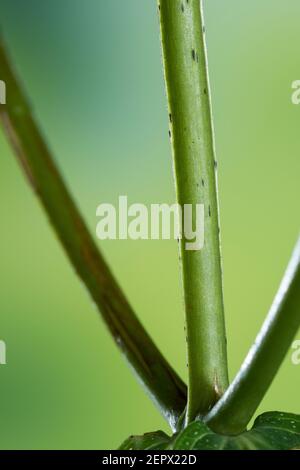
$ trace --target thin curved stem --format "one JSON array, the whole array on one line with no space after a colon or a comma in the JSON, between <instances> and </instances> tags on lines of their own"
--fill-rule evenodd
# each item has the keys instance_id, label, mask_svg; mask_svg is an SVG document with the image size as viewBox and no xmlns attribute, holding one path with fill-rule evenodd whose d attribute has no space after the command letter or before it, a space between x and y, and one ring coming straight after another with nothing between
<instances>
[{"instance_id":1,"label":"thin curved stem","mask_svg":"<svg viewBox=\"0 0 300 470\"><path fill-rule=\"evenodd\" d=\"M0 46L0 63L1 77L7 85L7 104L0 107L0 117L5 131L33 189L39 198L71 262L93 298L116 343L153 399L173 428L186 403L186 386L166 361L138 320L90 235L82 218L52 158L21 89L2 44Z\"/></svg>"},{"instance_id":2,"label":"thin curved stem","mask_svg":"<svg viewBox=\"0 0 300 470\"><path fill-rule=\"evenodd\" d=\"M207 416L206 421L214 431L226 434L238 434L243 432L266 393L287 353L292 341L300 326L300 238L299 238L288 267L269 313L261 329L240 370L232 383L222 398Z\"/></svg>"}]
</instances>

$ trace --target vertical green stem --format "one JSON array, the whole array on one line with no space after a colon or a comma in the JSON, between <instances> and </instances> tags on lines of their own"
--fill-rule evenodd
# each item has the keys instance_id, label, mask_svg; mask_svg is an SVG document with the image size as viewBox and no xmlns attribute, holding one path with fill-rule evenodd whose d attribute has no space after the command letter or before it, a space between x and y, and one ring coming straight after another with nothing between
<instances>
[{"instance_id":1,"label":"vertical green stem","mask_svg":"<svg viewBox=\"0 0 300 470\"><path fill-rule=\"evenodd\" d=\"M189 375L188 409L187 416L188 421L210 409L225 391L228 385L227 361L219 235L219 223L215 157L209 86L202 14L199 0L160 0L158 4L160 19L162 44L170 123L170 136L173 150L177 198L179 205L204 203L205 215L205 239L204 248L199 251L187 251L185 248L186 240L183 236L181 243L181 258L187 331Z\"/></svg>"}]
</instances>

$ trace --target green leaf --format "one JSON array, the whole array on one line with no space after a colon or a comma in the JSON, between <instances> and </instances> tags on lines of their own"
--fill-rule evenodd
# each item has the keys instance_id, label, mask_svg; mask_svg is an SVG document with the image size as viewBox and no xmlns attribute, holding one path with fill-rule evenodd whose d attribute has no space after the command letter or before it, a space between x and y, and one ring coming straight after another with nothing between
<instances>
[{"instance_id":1,"label":"green leaf","mask_svg":"<svg viewBox=\"0 0 300 470\"><path fill-rule=\"evenodd\" d=\"M147 433L142 436L131 436L120 446L119 450L162 450L166 449L170 442L170 437L161 431L151 433Z\"/></svg>"},{"instance_id":2,"label":"green leaf","mask_svg":"<svg viewBox=\"0 0 300 470\"><path fill-rule=\"evenodd\" d=\"M147 450L151 449L160 450L261 450L289 450L294 449L300 446L300 416L295 414L278 412L269 412L263 414L257 418L251 430L245 432L237 436L226 436L213 432L206 424L201 421L196 421L191 424L181 432L170 438L161 432L146 434L141 437L131 437L122 445L120 449L125 450Z\"/></svg>"}]
</instances>

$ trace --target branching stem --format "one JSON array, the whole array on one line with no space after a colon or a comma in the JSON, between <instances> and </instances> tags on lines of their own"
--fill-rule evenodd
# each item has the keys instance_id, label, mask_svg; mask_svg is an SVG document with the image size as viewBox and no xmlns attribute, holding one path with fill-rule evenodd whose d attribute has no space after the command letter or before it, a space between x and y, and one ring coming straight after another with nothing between
<instances>
[{"instance_id":1,"label":"branching stem","mask_svg":"<svg viewBox=\"0 0 300 470\"><path fill-rule=\"evenodd\" d=\"M225 434L238 434L243 432L263 398L278 371L296 333L300 326L300 237L280 287L269 313L256 339L236 377L222 398L211 411L206 418L207 423L217 432Z\"/></svg>"}]
</instances>

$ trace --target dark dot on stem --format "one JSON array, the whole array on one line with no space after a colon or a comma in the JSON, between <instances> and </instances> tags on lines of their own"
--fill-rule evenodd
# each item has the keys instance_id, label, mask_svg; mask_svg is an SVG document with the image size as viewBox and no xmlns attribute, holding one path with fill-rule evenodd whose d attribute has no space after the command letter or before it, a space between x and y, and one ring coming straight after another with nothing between
<instances>
[{"instance_id":1,"label":"dark dot on stem","mask_svg":"<svg viewBox=\"0 0 300 470\"><path fill-rule=\"evenodd\" d=\"M209 205L208 212L210 218L211 216L211 208Z\"/></svg>"},{"instance_id":2,"label":"dark dot on stem","mask_svg":"<svg viewBox=\"0 0 300 470\"><path fill-rule=\"evenodd\" d=\"M169 113L169 121L172 122L172 115L173 114Z\"/></svg>"},{"instance_id":3,"label":"dark dot on stem","mask_svg":"<svg viewBox=\"0 0 300 470\"><path fill-rule=\"evenodd\" d=\"M203 188L205 185L205 183L203 177L201 181Z\"/></svg>"},{"instance_id":4,"label":"dark dot on stem","mask_svg":"<svg viewBox=\"0 0 300 470\"><path fill-rule=\"evenodd\" d=\"M217 169L218 165L217 161L215 159L214 161L214 168Z\"/></svg>"},{"instance_id":5,"label":"dark dot on stem","mask_svg":"<svg viewBox=\"0 0 300 470\"><path fill-rule=\"evenodd\" d=\"M194 49L192 49L192 58L195 62L196 58L196 53Z\"/></svg>"},{"instance_id":6,"label":"dark dot on stem","mask_svg":"<svg viewBox=\"0 0 300 470\"><path fill-rule=\"evenodd\" d=\"M170 129L168 133L170 138L171 138L171 131Z\"/></svg>"},{"instance_id":7,"label":"dark dot on stem","mask_svg":"<svg viewBox=\"0 0 300 470\"><path fill-rule=\"evenodd\" d=\"M205 87L203 91L206 96L207 93L207 89Z\"/></svg>"},{"instance_id":8,"label":"dark dot on stem","mask_svg":"<svg viewBox=\"0 0 300 470\"><path fill-rule=\"evenodd\" d=\"M185 5L181 4L181 10L184 14L184 6Z\"/></svg>"}]
</instances>

